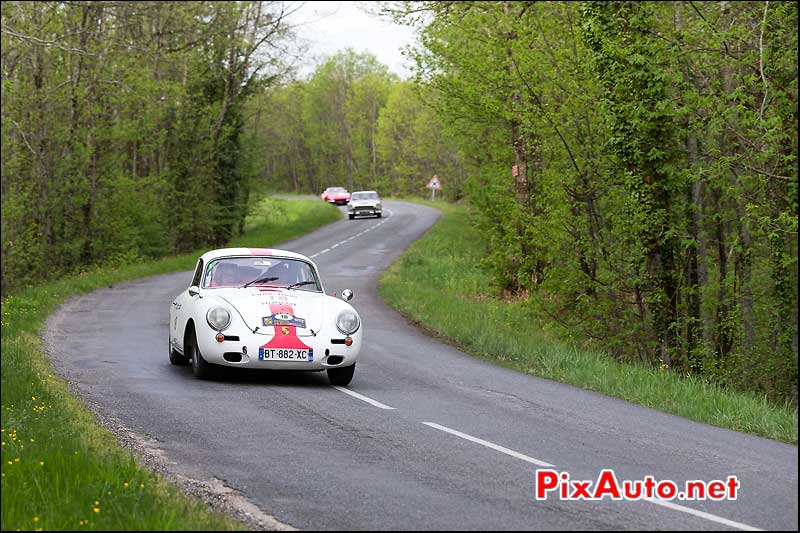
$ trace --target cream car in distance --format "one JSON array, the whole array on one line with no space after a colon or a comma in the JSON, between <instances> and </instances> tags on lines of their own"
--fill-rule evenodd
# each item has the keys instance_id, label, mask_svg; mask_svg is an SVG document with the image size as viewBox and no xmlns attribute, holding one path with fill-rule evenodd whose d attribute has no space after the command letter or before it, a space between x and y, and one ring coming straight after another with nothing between
<instances>
[{"instance_id":1,"label":"cream car in distance","mask_svg":"<svg viewBox=\"0 0 800 533\"><path fill-rule=\"evenodd\" d=\"M378 218L382 218L382 203L381 199L376 191L358 191L352 193L347 209L350 221L357 216L375 216Z\"/></svg>"}]
</instances>

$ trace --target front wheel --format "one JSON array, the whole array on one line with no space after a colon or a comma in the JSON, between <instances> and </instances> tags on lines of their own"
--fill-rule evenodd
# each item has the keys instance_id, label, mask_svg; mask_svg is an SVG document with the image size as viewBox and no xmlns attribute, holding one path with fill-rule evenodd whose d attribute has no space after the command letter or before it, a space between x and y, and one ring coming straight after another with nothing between
<instances>
[{"instance_id":1,"label":"front wheel","mask_svg":"<svg viewBox=\"0 0 800 533\"><path fill-rule=\"evenodd\" d=\"M382 218L382 213L379 212L377 215L377 218Z\"/></svg>"},{"instance_id":2,"label":"front wheel","mask_svg":"<svg viewBox=\"0 0 800 533\"><path fill-rule=\"evenodd\" d=\"M352 220L356 217L355 216L354 214L350 214L348 215L350 220Z\"/></svg>"},{"instance_id":3,"label":"front wheel","mask_svg":"<svg viewBox=\"0 0 800 533\"><path fill-rule=\"evenodd\" d=\"M354 362L351 366L327 369L327 373L331 384L339 386L347 386L351 381L353 377L356 364Z\"/></svg>"},{"instance_id":4,"label":"front wheel","mask_svg":"<svg viewBox=\"0 0 800 533\"><path fill-rule=\"evenodd\" d=\"M192 368L194 376L200 379L207 379L211 377L213 373L213 365L209 364L202 356L199 349L196 337L196 333L192 331L190 338L189 346L185 349L191 358L192 364Z\"/></svg>"}]
</instances>

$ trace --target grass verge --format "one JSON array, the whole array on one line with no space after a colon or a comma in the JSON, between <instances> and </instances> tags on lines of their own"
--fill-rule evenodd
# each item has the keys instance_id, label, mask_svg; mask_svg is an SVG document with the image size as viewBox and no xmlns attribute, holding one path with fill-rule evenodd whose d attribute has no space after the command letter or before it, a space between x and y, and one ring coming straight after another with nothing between
<instances>
[{"instance_id":1,"label":"grass verge","mask_svg":"<svg viewBox=\"0 0 800 533\"><path fill-rule=\"evenodd\" d=\"M486 288L490 274L481 270L480 261L483 256L483 238L470 223L468 207L443 203L419 202L439 209L444 213L438 223L421 239L413 244L382 276L380 290L386 302L406 316L473 355L519 371L587 389L704 423L795 444L798 436L798 413L796 407L771 405L766 399L724 388L693 377L686 378L644 366L619 363L606 354L584 350L552 338L544 332L546 325L537 320L523 304L504 302L492 296Z\"/></svg>"},{"instance_id":2,"label":"grass verge","mask_svg":"<svg viewBox=\"0 0 800 533\"><path fill-rule=\"evenodd\" d=\"M225 530L245 529L239 523L182 494L179 489L138 465L131 453L120 448L113 434L99 426L83 402L69 391L65 382L54 373L37 334L46 319L66 298L116 283L157 274L192 269L201 251L190 254L124 265L97 268L25 290L2 301L1 392L0 420L2 440L2 510L0 524L2 530L58 529L63 530ZM232 246L268 247L310 231L342 217L338 209L318 201L293 201L265 199L246 220L246 233L232 242Z\"/></svg>"}]
</instances>

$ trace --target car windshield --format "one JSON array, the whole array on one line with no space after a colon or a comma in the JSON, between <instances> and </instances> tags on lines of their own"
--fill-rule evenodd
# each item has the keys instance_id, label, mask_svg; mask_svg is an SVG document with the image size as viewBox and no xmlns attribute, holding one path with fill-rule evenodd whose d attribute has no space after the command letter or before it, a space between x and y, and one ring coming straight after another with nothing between
<instances>
[{"instance_id":1,"label":"car windshield","mask_svg":"<svg viewBox=\"0 0 800 533\"><path fill-rule=\"evenodd\" d=\"M378 194L374 192L367 192L363 193L355 193L351 196L351 200L355 201L362 200L375 200L379 199Z\"/></svg>"},{"instance_id":2,"label":"car windshield","mask_svg":"<svg viewBox=\"0 0 800 533\"><path fill-rule=\"evenodd\" d=\"M347 192L346 189L342 188L332 188L328 190L331 192L338 193Z\"/></svg>"},{"instance_id":3,"label":"car windshield","mask_svg":"<svg viewBox=\"0 0 800 533\"><path fill-rule=\"evenodd\" d=\"M248 256L246 257L227 257L214 260L209 263L206 269L203 284L203 288L242 287L247 284L259 280L251 286L265 285L321 292L322 290L315 272L309 263L298 259L283 258L270 256Z\"/></svg>"}]
</instances>

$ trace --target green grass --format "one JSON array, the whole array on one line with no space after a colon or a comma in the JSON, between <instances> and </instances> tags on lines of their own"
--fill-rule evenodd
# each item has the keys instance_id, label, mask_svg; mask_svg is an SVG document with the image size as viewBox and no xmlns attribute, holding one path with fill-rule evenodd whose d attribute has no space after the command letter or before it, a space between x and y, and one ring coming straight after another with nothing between
<instances>
[{"instance_id":1,"label":"green grass","mask_svg":"<svg viewBox=\"0 0 800 533\"><path fill-rule=\"evenodd\" d=\"M508 303L493 297L488 289L490 275L479 267L484 247L482 236L470 223L467 207L426 201L421 203L438 208L443 212L442 218L422 239L414 243L382 277L380 290L387 303L417 323L471 354L519 371L584 388L708 424L796 444L798 433L798 415L796 407L771 404L761 397L729 390L696 378L682 378L676 374L638 365L619 363L606 354L583 350L546 334L548 325L538 320L527 307L519 303Z\"/></svg>"},{"instance_id":2,"label":"green grass","mask_svg":"<svg viewBox=\"0 0 800 533\"><path fill-rule=\"evenodd\" d=\"M203 504L182 494L178 488L138 465L130 452L123 450L110 432L100 427L84 403L69 391L65 382L54 373L38 333L45 319L67 298L126 280L193 268L199 252L118 267L96 268L25 290L2 301L2 378L0 423L2 431L2 510L0 524L2 530L60 529L65 530L219 530L246 529L241 524L221 514L212 512ZM338 209L318 201L293 201L265 199L247 220L246 234L230 243L236 246L268 247L341 218Z\"/></svg>"}]
</instances>

